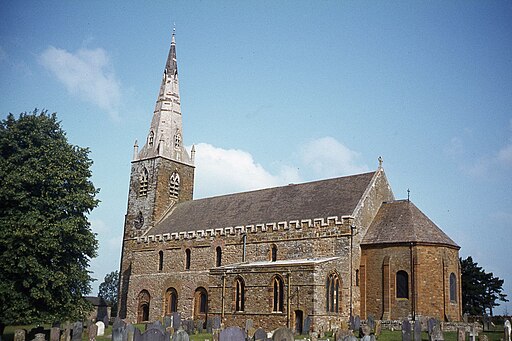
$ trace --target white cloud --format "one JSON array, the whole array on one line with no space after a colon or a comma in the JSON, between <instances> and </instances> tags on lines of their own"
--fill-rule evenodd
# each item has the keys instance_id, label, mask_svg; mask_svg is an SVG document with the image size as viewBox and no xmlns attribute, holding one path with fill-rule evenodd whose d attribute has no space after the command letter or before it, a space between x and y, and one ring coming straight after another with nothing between
<instances>
[{"instance_id":1,"label":"white cloud","mask_svg":"<svg viewBox=\"0 0 512 341\"><path fill-rule=\"evenodd\" d=\"M301 148L301 154L302 162L313 170L317 176L324 177L330 177L353 174L364 172L368 171L368 167L361 163L359 153L353 151L332 137L324 137L318 139L312 140Z\"/></svg>"},{"instance_id":2,"label":"white cloud","mask_svg":"<svg viewBox=\"0 0 512 341\"><path fill-rule=\"evenodd\" d=\"M50 46L39 56L39 60L42 65L57 77L58 80L63 83L69 93L79 97L96 105L110 114L112 118L117 119L119 105L121 96L120 83L117 79L113 71L108 55L105 50L100 48L92 49L83 48L73 53L57 48Z\"/></svg>"},{"instance_id":3,"label":"white cloud","mask_svg":"<svg viewBox=\"0 0 512 341\"><path fill-rule=\"evenodd\" d=\"M292 182L297 182L299 179L298 173L290 167L283 167L281 172L277 175L273 175L262 167L260 164L256 163L250 153L236 149L223 149L204 143L196 144L196 158L195 162L196 166L196 197L202 197L264 188L282 185Z\"/></svg>"}]
</instances>

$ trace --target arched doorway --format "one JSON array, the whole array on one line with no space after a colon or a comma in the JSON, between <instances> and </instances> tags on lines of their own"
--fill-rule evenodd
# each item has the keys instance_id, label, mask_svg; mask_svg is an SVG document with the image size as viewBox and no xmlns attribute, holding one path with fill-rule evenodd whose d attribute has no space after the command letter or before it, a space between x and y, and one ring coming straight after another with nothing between
<instances>
[{"instance_id":1,"label":"arched doorway","mask_svg":"<svg viewBox=\"0 0 512 341\"><path fill-rule=\"evenodd\" d=\"M195 291L194 296L194 320L201 320L206 321L207 319L208 307L208 295L206 289L202 287L198 287Z\"/></svg>"},{"instance_id":2,"label":"arched doorway","mask_svg":"<svg viewBox=\"0 0 512 341\"><path fill-rule=\"evenodd\" d=\"M138 298L138 303L137 322L140 323L148 321L149 321L150 296L149 292L147 290L143 290L139 293Z\"/></svg>"},{"instance_id":3,"label":"arched doorway","mask_svg":"<svg viewBox=\"0 0 512 341\"><path fill-rule=\"evenodd\" d=\"M298 335L302 335L303 333L303 311L301 310L296 310L295 313L295 331Z\"/></svg>"}]
</instances>

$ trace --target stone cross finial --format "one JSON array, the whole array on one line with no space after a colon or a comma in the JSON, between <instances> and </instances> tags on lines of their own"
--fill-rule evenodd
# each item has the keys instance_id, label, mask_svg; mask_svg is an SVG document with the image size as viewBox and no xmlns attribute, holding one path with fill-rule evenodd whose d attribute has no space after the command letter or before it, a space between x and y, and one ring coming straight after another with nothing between
<instances>
[{"instance_id":1,"label":"stone cross finial","mask_svg":"<svg viewBox=\"0 0 512 341\"><path fill-rule=\"evenodd\" d=\"M382 168L383 159L380 155L378 158L379 165L379 169Z\"/></svg>"}]
</instances>

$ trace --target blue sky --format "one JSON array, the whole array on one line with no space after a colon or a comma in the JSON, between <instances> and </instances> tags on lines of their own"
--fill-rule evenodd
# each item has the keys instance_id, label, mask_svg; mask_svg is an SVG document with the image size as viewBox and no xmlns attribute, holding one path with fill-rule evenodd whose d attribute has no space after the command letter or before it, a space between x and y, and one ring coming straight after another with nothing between
<instances>
[{"instance_id":1,"label":"blue sky","mask_svg":"<svg viewBox=\"0 0 512 341\"><path fill-rule=\"evenodd\" d=\"M506 293L512 295L512 5L506 1L357 2L353 1L168 1L140 2L124 1L0 1L0 116L41 108L57 113L71 143L91 148L94 184L100 188L100 206L89 216L100 241L99 255L90 265L97 280L93 294L106 273L118 269L123 222L126 209L131 156L135 139L144 140L147 134L171 38L172 27L175 22L185 145L197 145L195 198L345 175L376 169L379 155L384 158L384 167L397 198L406 198L410 188L412 201L461 246L461 257L471 256L487 270L504 279ZM496 312L512 311L510 303Z\"/></svg>"}]
</instances>

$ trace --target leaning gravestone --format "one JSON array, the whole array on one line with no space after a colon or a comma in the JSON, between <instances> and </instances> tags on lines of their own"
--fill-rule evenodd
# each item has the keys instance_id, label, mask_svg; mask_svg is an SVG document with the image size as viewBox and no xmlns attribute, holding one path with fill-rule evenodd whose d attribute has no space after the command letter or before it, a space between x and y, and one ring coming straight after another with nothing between
<instances>
[{"instance_id":1,"label":"leaning gravestone","mask_svg":"<svg viewBox=\"0 0 512 341\"><path fill-rule=\"evenodd\" d=\"M267 338L267 334L265 330L261 328L257 328L254 334L254 341L265 341Z\"/></svg>"},{"instance_id":2,"label":"leaning gravestone","mask_svg":"<svg viewBox=\"0 0 512 341\"><path fill-rule=\"evenodd\" d=\"M220 332L219 339L219 341L245 341L245 336L244 332L241 328L237 327L228 327Z\"/></svg>"},{"instance_id":3,"label":"leaning gravestone","mask_svg":"<svg viewBox=\"0 0 512 341\"><path fill-rule=\"evenodd\" d=\"M413 329L414 335L414 340L417 341L421 341L421 331L422 333L421 323L419 319L418 318L415 322L414 320L414 325Z\"/></svg>"},{"instance_id":4,"label":"leaning gravestone","mask_svg":"<svg viewBox=\"0 0 512 341\"><path fill-rule=\"evenodd\" d=\"M511 341L512 328L511 323L509 320L505 320L504 325L504 341Z\"/></svg>"},{"instance_id":5,"label":"leaning gravestone","mask_svg":"<svg viewBox=\"0 0 512 341\"><path fill-rule=\"evenodd\" d=\"M93 323L94 324L89 325L88 329L87 327L88 336L88 340L91 341L95 341L97 335L98 329L97 325Z\"/></svg>"},{"instance_id":6,"label":"leaning gravestone","mask_svg":"<svg viewBox=\"0 0 512 341\"><path fill-rule=\"evenodd\" d=\"M73 324L72 341L81 341L82 339L83 326L82 322L76 322Z\"/></svg>"},{"instance_id":7,"label":"leaning gravestone","mask_svg":"<svg viewBox=\"0 0 512 341\"><path fill-rule=\"evenodd\" d=\"M118 317L117 317L114 322L112 329L112 341L125 341L126 339L126 323L123 321Z\"/></svg>"},{"instance_id":8,"label":"leaning gravestone","mask_svg":"<svg viewBox=\"0 0 512 341\"><path fill-rule=\"evenodd\" d=\"M96 323L97 329L97 336L103 336L105 332L105 326L104 322L100 321L97 321Z\"/></svg>"},{"instance_id":9,"label":"leaning gravestone","mask_svg":"<svg viewBox=\"0 0 512 341\"><path fill-rule=\"evenodd\" d=\"M189 335L181 328L174 333L171 340L174 341L189 341Z\"/></svg>"},{"instance_id":10,"label":"leaning gravestone","mask_svg":"<svg viewBox=\"0 0 512 341\"><path fill-rule=\"evenodd\" d=\"M289 329L285 327L280 327L273 333L272 340L275 341L294 341L294 337L293 332Z\"/></svg>"},{"instance_id":11,"label":"leaning gravestone","mask_svg":"<svg viewBox=\"0 0 512 341\"><path fill-rule=\"evenodd\" d=\"M410 323L406 318L402 323L402 341L412 341L411 334L411 327Z\"/></svg>"},{"instance_id":12,"label":"leaning gravestone","mask_svg":"<svg viewBox=\"0 0 512 341\"><path fill-rule=\"evenodd\" d=\"M26 337L26 330L22 329L16 329L15 332L14 337L14 341L25 341Z\"/></svg>"}]
</instances>

